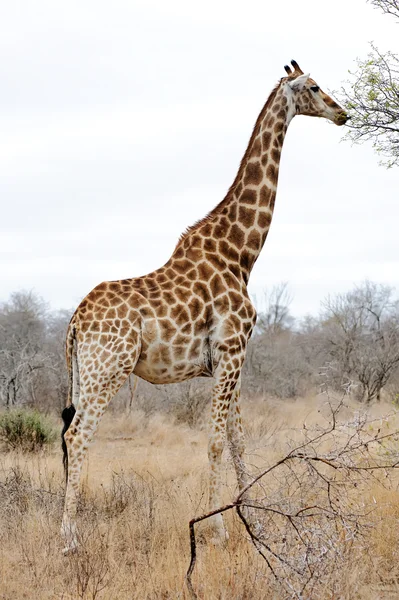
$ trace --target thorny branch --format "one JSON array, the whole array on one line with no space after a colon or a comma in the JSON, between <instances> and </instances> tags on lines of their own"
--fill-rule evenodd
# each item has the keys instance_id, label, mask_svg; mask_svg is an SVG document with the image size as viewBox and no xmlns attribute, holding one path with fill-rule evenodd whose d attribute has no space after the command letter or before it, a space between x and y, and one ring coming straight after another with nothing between
<instances>
[{"instance_id":1,"label":"thorny branch","mask_svg":"<svg viewBox=\"0 0 399 600\"><path fill-rule=\"evenodd\" d=\"M197 555L195 525L214 515L235 509L251 541L277 584L291 597L302 598L305 591L309 594L322 584L323 576L342 563L354 544L360 544L370 526L367 518L376 508L366 499L371 477L383 485L389 484L389 474L399 466L399 455L394 447L399 437L399 431L381 433L381 422L372 421L365 415L359 415L351 422L346 422L340 417L345 408L344 398L336 406L327 403L330 412L328 423L324 428L302 429L303 440L275 463L260 471L231 503L192 519L189 523L191 558L186 577L187 586L192 599L198 598L192 581ZM261 494L263 484L267 486L267 493ZM383 420L388 428L388 416ZM250 499L249 492L256 497Z\"/></svg>"}]
</instances>

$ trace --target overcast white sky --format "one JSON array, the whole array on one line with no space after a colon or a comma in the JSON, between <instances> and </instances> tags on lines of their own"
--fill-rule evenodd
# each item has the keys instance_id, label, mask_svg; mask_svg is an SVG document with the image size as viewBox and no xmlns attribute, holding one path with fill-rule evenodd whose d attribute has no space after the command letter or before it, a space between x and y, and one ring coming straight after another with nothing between
<instances>
[{"instance_id":1,"label":"overcast white sky","mask_svg":"<svg viewBox=\"0 0 399 600\"><path fill-rule=\"evenodd\" d=\"M365 57L371 39L383 50L399 51L399 27L392 17L382 15L363 0L335 0L332 5L315 0L293 1L223 0L113 1L71 0L67 2L16 0L2 3L0 26L0 189L1 207L0 230L1 276L0 300L6 300L12 291L32 288L55 308L74 307L89 290L103 280L140 276L166 263L181 232L220 202L233 179L258 113L274 84L284 73L283 67L292 57L327 91L339 88L356 56ZM344 130L317 118L296 117L289 128L283 152L275 214L267 241L252 274L249 291L259 298L266 287L287 279L295 298L291 310L296 316L318 311L320 301L327 295L345 291L366 278L399 287L399 170L384 170L370 147L339 142Z\"/></svg>"}]
</instances>

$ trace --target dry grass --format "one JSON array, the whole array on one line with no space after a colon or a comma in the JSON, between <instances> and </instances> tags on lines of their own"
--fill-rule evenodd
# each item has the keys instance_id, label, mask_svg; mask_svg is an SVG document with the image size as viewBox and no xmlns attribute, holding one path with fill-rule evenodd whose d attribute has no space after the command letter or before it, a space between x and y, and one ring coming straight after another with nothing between
<instances>
[{"instance_id":1,"label":"dry grass","mask_svg":"<svg viewBox=\"0 0 399 600\"><path fill-rule=\"evenodd\" d=\"M149 419L135 411L128 418L106 415L85 466L79 516L83 544L80 553L66 557L61 555L62 543L59 534L63 497L63 480L60 451L31 457L11 453L0 456L0 600L33 599L94 599L137 600L189 598L184 579L189 560L188 520L206 510L207 480L206 431L189 429L158 416ZM365 495L375 508L361 553L354 546L346 556L345 568L331 571L329 582L317 597L373 600L399 597L399 495L392 483L388 489L376 479ZM232 513L225 516L231 539L224 549L201 545L193 581L199 597L208 600L259 600L290 597L277 587L264 562L250 543L237 517ZM286 452L290 440L300 439L303 422L309 427L325 420L325 410L319 397L293 402L253 401L247 404L244 414L248 436L248 462L255 467L273 461ZM371 408L373 418L381 420L381 427L399 429L399 418L393 415L388 422L381 419L390 409L386 404ZM236 492L231 464L227 459L224 480L224 495L227 502ZM348 418L359 408L354 406L346 409Z\"/></svg>"}]
</instances>

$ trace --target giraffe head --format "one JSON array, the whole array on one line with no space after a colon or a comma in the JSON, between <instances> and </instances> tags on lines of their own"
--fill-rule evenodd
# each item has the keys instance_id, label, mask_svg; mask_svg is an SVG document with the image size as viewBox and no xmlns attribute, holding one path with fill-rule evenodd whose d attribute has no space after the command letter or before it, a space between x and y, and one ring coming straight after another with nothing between
<instances>
[{"instance_id":1,"label":"giraffe head","mask_svg":"<svg viewBox=\"0 0 399 600\"><path fill-rule=\"evenodd\" d=\"M291 63L293 69L287 65L284 67L289 77L283 78L282 83L287 86L287 92L291 95L295 108L295 114L322 117L326 118L338 125L344 125L349 117L345 111L330 97L322 91L315 81L309 77L309 74L304 74L296 61L292 60Z\"/></svg>"}]
</instances>

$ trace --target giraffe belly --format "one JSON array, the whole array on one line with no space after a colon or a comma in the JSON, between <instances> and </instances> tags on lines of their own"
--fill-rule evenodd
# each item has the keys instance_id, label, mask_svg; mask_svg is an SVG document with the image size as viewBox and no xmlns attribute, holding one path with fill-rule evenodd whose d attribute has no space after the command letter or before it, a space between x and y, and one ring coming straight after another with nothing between
<instances>
[{"instance_id":1,"label":"giraffe belly","mask_svg":"<svg viewBox=\"0 0 399 600\"><path fill-rule=\"evenodd\" d=\"M189 365L177 372L158 365L156 366L149 365L144 362L139 362L134 370L134 374L147 381L153 384L162 384L177 383L185 380L204 375L203 369L192 365Z\"/></svg>"},{"instance_id":2,"label":"giraffe belly","mask_svg":"<svg viewBox=\"0 0 399 600\"><path fill-rule=\"evenodd\" d=\"M154 384L163 384L180 382L194 377L203 376L212 376L211 369L209 365L209 347L207 340L197 339L192 343L177 350L175 346L162 343L151 344L144 347L134 370L134 374Z\"/></svg>"}]
</instances>

